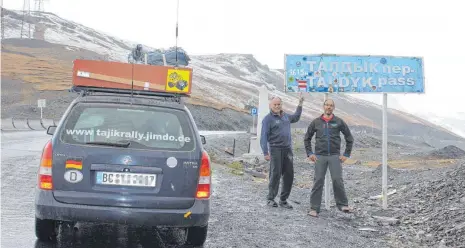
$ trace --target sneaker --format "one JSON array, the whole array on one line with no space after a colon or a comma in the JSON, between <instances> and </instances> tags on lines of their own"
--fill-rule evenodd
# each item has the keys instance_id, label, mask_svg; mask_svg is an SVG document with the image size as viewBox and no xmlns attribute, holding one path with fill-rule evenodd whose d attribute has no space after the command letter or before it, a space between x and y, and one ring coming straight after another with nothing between
<instances>
[{"instance_id":1,"label":"sneaker","mask_svg":"<svg viewBox=\"0 0 465 248\"><path fill-rule=\"evenodd\" d=\"M267 205L272 207L276 207L279 205L273 200L268 200Z\"/></svg>"},{"instance_id":2,"label":"sneaker","mask_svg":"<svg viewBox=\"0 0 465 248\"><path fill-rule=\"evenodd\" d=\"M291 205L286 201L284 202L280 201L279 206L284 207L282 208L293 209L293 206Z\"/></svg>"}]
</instances>

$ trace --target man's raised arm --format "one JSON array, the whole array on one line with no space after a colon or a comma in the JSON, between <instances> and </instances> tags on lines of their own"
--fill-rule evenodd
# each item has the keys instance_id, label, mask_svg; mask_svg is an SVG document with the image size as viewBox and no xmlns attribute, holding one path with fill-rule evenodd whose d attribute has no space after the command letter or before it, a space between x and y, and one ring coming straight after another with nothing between
<instances>
[{"instance_id":1,"label":"man's raised arm","mask_svg":"<svg viewBox=\"0 0 465 248\"><path fill-rule=\"evenodd\" d=\"M294 114L290 115L289 114L289 119L291 123L295 123L299 121L302 113L302 109L303 101L302 93L300 91L299 98L299 103Z\"/></svg>"},{"instance_id":2,"label":"man's raised arm","mask_svg":"<svg viewBox=\"0 0 465 248\"><path fill-rule=\"evenodd\" d=\"M291 123L295 123L299 121L302 113L302 105L298 105L296 110L294 114L289 115L289 120Z\"/></svg>"}]
</instances>

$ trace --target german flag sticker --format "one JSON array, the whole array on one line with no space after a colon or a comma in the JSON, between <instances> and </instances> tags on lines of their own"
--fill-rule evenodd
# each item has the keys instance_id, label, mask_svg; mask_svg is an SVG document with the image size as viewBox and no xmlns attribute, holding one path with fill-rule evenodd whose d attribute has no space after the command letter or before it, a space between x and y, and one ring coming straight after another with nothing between
<instances>
[{"instance_id":1,"label":"german flag sticker","mask_svg":"<svg viewBox=\"0 0 465 248\"><path fill-rule=\"evenodd\" d=\"M77 160L74 159L70 160L66 160L66 163L65 168L68 169L73 169L82 170L82 162L81 160Z\"/></svg>"}]
</instances>

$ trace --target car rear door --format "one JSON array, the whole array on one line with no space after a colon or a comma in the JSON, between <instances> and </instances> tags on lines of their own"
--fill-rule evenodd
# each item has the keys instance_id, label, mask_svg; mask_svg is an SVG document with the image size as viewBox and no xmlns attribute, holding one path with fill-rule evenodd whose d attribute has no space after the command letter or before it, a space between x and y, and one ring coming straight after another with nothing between
<instances>
[{"instance_id":1,"label":"car rear door","mask_svg":"<svg viewBox=\"0 0 465 248\"><path fill-rule=\"evenodd\" d=\"M198 139L188 115L183 109L117 104L80 103L74 106L61 126L54 141L52 169L54 196L59 202L77 204L167 209L185 209L193 205L195 197L202 153Z\"/></svg>"}]
</instances>

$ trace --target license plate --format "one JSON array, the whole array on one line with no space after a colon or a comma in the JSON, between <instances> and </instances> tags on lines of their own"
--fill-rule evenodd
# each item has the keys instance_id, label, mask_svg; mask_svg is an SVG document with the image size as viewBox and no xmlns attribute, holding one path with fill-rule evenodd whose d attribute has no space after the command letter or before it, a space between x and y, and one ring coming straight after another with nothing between
<instances>
[{"instance_id":1,"label":"license plate","mask_svg":"<svg viewBox=\"0 0 465 248\"><path fill-rule=\"evenodd\" d=\"M155 187L156 183L156 175L154 174L127 173L115 172L97 172L96 181L97 184L106 185L128 186L151 187Z\"/></svg>"}]
</instances>

